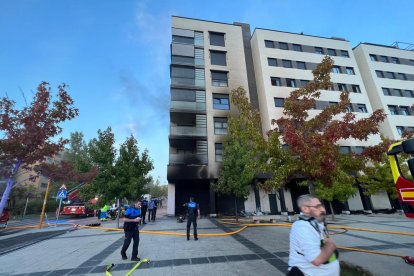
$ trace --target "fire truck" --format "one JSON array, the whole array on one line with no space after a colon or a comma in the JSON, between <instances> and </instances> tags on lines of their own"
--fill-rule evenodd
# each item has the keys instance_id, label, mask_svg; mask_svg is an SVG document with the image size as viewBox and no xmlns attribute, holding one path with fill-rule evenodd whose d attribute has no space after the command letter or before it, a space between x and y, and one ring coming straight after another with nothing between
<instances>
[{"instance_id":1,"label":"fire truck","mask_svg":"<svg viewBox=\"0 0 414 276\"><path fill-rule=\"evenodd\" d=\"M79 194L80 192L79 190L80 186L75 187L75 188L68 192L67 200L64 204L63 210L59 213L62 215L79 216L93 216L95 215L95 211L94 209L87 206L88 205L97 203L98 198L96 198L92 199L87 202L81 202L79 198ZM91 203L89 204L86 203Z\"/></svg>"},{"instance_id":2,"label":"fire truck","mask_svg":"<svg viewBox=\"0 0 414 276\"><path fill-rule=\"evenodd\" d=\"M400 165L398 159L398 154L404 153L414 155L414 138L395 143L390 146L387 154L389 158L390 165L394 181L402 208L406 217L410 218L414 218L414 182L402 174ZM412 156L407 162L411 176L414 176L414 159Z\"/></svg>"}]
</instances>

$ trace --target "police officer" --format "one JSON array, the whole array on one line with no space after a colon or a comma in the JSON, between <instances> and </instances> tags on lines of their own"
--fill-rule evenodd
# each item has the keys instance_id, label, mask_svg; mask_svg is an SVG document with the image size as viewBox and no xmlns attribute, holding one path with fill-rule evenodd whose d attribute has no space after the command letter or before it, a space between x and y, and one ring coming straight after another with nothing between
<instances>
[{"instance_id":1,"label":"police officer","mask_svg":"<svg viewBox=\"0 0 414 276\"><path fill-rule=\"evenodd\" d=\"M140 258L138 258L139 233L139 227L138 225L141 220L140 216L141 214L141 201L136 201L134 207L130 208L125 211L124 224L124 228L125 238L123 246L121 250L121 255L123 260L127 259L126 251L131 243L131 239L133 239L133 246L131 260L134 261L140 261Z\"/></svg>"},{"instance_id":2,"label":"police officer","mask_svg":"<svg viewBox=\"0 0 414 276\"><path fill-rule=\"evenodd\" d=\"M146 197L142 200L141 205L141 214L142 224L146 224L145 220L146 212L147 214L148 205L148 201Z\"/></svg>"},{"instance_id":3,"label":"police officer","mask_svg":"<svg viewBox=\"0 0 414 276\"><path fill-rule=\"evenodd\" d=\"M199 205L195 202L193 197L190 197L190 202L184 204L183 206L187 208L188 219L187 222L187 240L190 240L190 231L191 223L193 223L194 233L194 239L197 240L198 240L197 233L197 217L201 216L200 215L200 212Z\"/></svg>"}]
</instances>

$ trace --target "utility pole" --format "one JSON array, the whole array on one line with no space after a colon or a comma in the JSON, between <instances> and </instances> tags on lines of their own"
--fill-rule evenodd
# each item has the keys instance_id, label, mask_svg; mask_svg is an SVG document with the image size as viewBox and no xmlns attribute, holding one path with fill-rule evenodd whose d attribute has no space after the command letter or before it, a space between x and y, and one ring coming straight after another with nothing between
<instances>
[{"instance_id":1,"label":"utility pole","mask_svg":"<svg viewBox=\"0 0 414 276\"><path fill-rule=\"evenodd\" d=\"M43 217L45 212L46 204L49 190L51 182L51 178L49 176L47 188L45 194L42 210L40 217L39 226L39 228L42 228L43 221Z\"/></svg>"}]
</instances>

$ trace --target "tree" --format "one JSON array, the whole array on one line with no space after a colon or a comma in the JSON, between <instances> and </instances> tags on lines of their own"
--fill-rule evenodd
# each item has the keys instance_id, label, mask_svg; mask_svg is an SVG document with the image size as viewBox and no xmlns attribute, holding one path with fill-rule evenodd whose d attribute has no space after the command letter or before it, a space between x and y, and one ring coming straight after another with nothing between
<instances>
[{"instance_id":1,"label":"tree","mask_svg":"<svg viewBox=\"0 0 414 276\"><path fill-rule=\"evenodd\" d=\"M155 182L152 180L148 183L147 188L149 194L154 198L158 198L167 197L168 193L168 185L160 185L160 181L157 179Z\"/></svg>"},{"instance_id":2,"label":"tree","mask_svg":"<svg viewBox=\"0 0 414 276\"><path fill-rule=\"evenodd\" d=\"M225 139L223 147L223 161L218 181L214 186L215 191L221 194L233 195L235 198L235 204L236 220L238 220L237 202L237 198L246 198L249 194L252 181L258 168L258 153L264 148L265 142L261 134L260 117L259 113L254 109L249 101L243 88L240 87L231 91L231 100L233 104L237 109L237 113L231 115L228 119L228 134Z\"/></svg>"},{"instance_id":3,"label":"tree","mask_svg":"<svg viewBox=\"0 0 414 276\"><path fill-rule=\"evenodd\" d=\"M83 186L80 191L81 192L81 196L84 200L88 200L98 195L100 196L99 205L104 205L114 199L118 193L120 188L118 182L116 182L115 157L116 159L115 138L112 130L109 126L105 131L98 130L98 137L91 140L88 145L89 155L93 165L96 167L99 173L93 181L88 185Z\"/></svg>"},{"instance_id":4,"label":"tree","mask_svg":"<svg viewBox=\"0 0 414 276\"><path fill-rule=\"evenodd\" d=\"M42 82L38 87L33 100L28 106L18 109L15 106L15 102L6 97L0 99L0 129L2 137L0 140L0 164L6 168L11 167L11 170L2 170L2 175L8 179L6 189L3 194L0 204L0 215L6 203L11 190L15 183L14 178L20 167L30 170L33 165L44 161L47 157L51 157L63 149L64 144L68 143L66 139L60 138L56 141L54 138L62 132L61 123L74 118L78 115L78 110L74 107L72 98L68 94L66 85L64 84L58 86L57 100L52 101L51 88L47 82Z\"/></svg>"},{"instance_id":5,"label":"tree","mask_svg":"<svg viewBox=\"0 0 414 276\"><path fill-rule=\"evenodd\" d=\"M125 198L129 200L135 200L141 198L146 192L145 186L151 181L151 176L148 175L153 168L153 163L148 154L147 150L140 154L137 141L132 134L120 147L119 156L115 165L117 181L121 187L121 191L119 191L118 198Z\"/></svg>"},{"instance_id":6,"label":"tree","mask_svg":"<svg viewBox=\"0 0 414 276\"><path fill-rule=\"evenodd\" d=\"M65 160L72 164L76 172L80 173L84 173L90 171L93 166L92 161L89 155L87 143L84 140L84 136L82 132L74 132L70 134L69 147L65 150L63 158Z\"/></svg>"},{"instance_id":7,"label":"tree","mask_svg":"<svg viewBox=\"0 0 414 276\"><path fill-rule=\"evenodd\" d=\"M385 118L384 110L377 110L365 118L357 119L355 115L347 110L350 104L349 96L347 91L342 91L337 104L330 105L314 116L310 116L309 111L313 109L321 94L321 90L329 90L332 85L330 78L330 73L333 66L333 60L327 55L313 72L314 79L305 86L292 92L285 102L283 117L271 122L278 126L284 142L288 145L291 155L295 157L297 170L310 182L310 192L315 194L314 183L318 183L320 189L331 188L338 179L344 179L344 173L350 172L342 169L346 164L340 164L340 153L337 143L341 140L348 139L367 140L370 135L379 133L379 125ZM359 158L356 154L348 158ZM353 194L353 189L349 189L349 194ZM321 196L328 194L319 192ZM361 164L363 167L363 163L355 162Z\"/></svg>"}]
</instances>

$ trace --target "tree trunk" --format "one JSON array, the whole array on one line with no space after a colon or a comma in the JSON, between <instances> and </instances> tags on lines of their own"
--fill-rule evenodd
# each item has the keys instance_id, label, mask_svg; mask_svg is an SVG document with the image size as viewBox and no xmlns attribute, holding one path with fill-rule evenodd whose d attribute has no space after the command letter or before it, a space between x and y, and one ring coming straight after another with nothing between
<instances>
[{"instance_id":1,"label":"tree trunk","mask_svg":"<svg viewBox=\"0 0 414 276\"><path fill-rule=\"evenodd\" d=\"M334 221L335 219L334 209L333 208L332 201L329 201L329 203L331 211L332 220Z\"/></svg>"},{"instance_id":2,"label":"tree trunk","mask_svg":"<svg viewBox=\"0 0 414 276\"><path fill-rule=\"evenodd\" d=\"M14 183L14 179L13 178L14 176L18 171L20 167L21 163L19 160L15 165L13 169L12 176L8 178L6 188L2 196L2 198L0 204L0 216L2 215L4 207L5 207L8 198Z\"/></svg>"},{"instance_id":3,"label":"tree trunk","mask_svg":"<svg viewBox=\"0 0 414 276\"><path fill-rule=\"evenodd\" d=\"M235 195L235 208L236 218L236 222L238 222L238 213L237 202L237 198Z\"/></svg>"}]
</instances>

